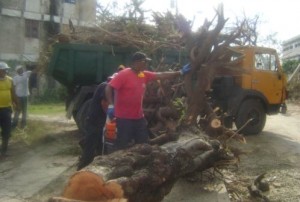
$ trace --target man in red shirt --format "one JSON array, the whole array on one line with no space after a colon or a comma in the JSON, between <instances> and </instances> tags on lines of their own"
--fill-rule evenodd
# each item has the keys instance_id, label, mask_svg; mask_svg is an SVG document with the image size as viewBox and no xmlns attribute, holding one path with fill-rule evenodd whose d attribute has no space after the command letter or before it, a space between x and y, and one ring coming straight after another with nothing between
<instances>
[{"instance_id":1,"label":"man in red shirt","mask_svg":"<svg viewBox=\"0 0 300 202\"><path fill-rule=\"evenodd\" d=\"M189 64L184 66L181 71L171 72L155 72L145 71L147 64L151 59L141 52L135 52L131 59L131 68L126 68L117 74L109 83L106 87L106 95L109 105L107 114L110 119L116 117L117 131L117 136L115 144L116 149L123 149L129 147L132 140L133 140L135 144L146 143L148 142L148 138L147 123L144 117L142 103L147 83L154 80L172 79L189 72L190 68Z\"/></svg>"}]
</instances>

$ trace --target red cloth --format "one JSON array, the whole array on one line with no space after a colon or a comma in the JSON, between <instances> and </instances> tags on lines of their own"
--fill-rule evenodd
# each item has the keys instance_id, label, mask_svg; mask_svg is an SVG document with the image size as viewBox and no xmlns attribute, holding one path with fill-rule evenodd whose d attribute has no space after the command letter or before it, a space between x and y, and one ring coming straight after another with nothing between
<instances>
[{"instance_id":1,"label":"red cloth","mask_svg":"<svg viewBox=\"0 0 300 202\"><path fill-rule=\"evenodd\" d=\"M126 68L118 73L108 84L113 87L115 91L114 90L114 95L115 117L119 118L132 119L139 119L144 117L142 106L143 97L145 92L146 87L146 83L147 83L155 79L157 73L146 71L144 71L137 75L131 68Z\"/></svg>"}]
</instances>

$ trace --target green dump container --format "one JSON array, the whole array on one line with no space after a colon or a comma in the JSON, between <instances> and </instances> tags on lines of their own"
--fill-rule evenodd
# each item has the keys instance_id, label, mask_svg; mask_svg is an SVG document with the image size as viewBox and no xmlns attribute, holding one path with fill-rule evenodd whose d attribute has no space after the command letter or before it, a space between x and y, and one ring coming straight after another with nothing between
<instances>
[{"instance_id":1,"label":"green dump container","mask_svg":"<svg viewBox=\"0 0 300 202\"><path fill-rule=\"evenodd\" d=\"M112 75L120 64L126 64L129 62L130 56L133 52L133 50L126 48L98 45L76 44L55 44L53 47L53 54L49 65L48 72L53 78L62 84L68 87L75 86L79 86L90 85L100 83L106 80L108 76Z\"/></svg>"},{"instance_id":2,"label":"green dump container","mask_svg":"<svg viewBox=\"0 0 300 202\"><path fill-rule=\"evenodd\" d=\"M108 76L112 75L120 64L126 65L130 64L130 57L136 50L129 48L124 48L105 45L77 44L64 44L58 43L53 46L53 54L50 61L48 72L53 78L65 86L69 87L82 86L86 86L100 83L106 80ZM150 56L153 59L151 64L155 70L156 65L161 64L161 58L164 58L163 64L173 65L178 64L183 64L188 61L186 53L185 55L182 51L171 49L166 50L158 50Z\"/></svg>"}]
</instances>

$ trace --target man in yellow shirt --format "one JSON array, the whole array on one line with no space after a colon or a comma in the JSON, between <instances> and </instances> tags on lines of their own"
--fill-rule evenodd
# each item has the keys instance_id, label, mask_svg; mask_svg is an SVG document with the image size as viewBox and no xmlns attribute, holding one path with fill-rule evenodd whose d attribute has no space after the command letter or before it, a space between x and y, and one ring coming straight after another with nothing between
<instances>
[{"instance_id":1,"label":"man in yellow shirt","mask_svg":"<svg viewBox=\"0 0 300 202\"><path fill-rule=\"evenodd\" d=\"M2 141L1 150L1 154L0 158L2 158L6 156L6 154L8 146L8 142L11 135L11 125L12 107L18 107L18 105L16 97L12 80L12 78L6 75L7 73L7 69L9 69L9 66L4 62L0 62L0 124Z\"/></svg>"}]
</instances>

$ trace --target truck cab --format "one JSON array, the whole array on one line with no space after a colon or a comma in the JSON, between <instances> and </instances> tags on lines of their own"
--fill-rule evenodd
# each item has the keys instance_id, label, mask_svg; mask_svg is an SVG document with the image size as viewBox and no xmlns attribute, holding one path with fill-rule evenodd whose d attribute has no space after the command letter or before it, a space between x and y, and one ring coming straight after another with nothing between
<instances>
[{"instance_id":1,"label":"truck cab","mask_svg":"<svg viewBox=\"0 0 300 202\"><path fill-rule=\"evenodd\" d=\"M224 123L230 126L234 122L237 128L241 133L248 134L258 134L263 130L266 120L266 115L277 114L282 106L285 106L285 101L287 97L287 93L286 89L287 81L286 76L283 72L280 63L276 50L269 48L253 46L242 46L232 48L239 53L242 59L238 70L231 70L218 73L212 85L213 92L212 95L212 99L215 104L222 108L226 115Z\"/></svg>"}]
</instances>

